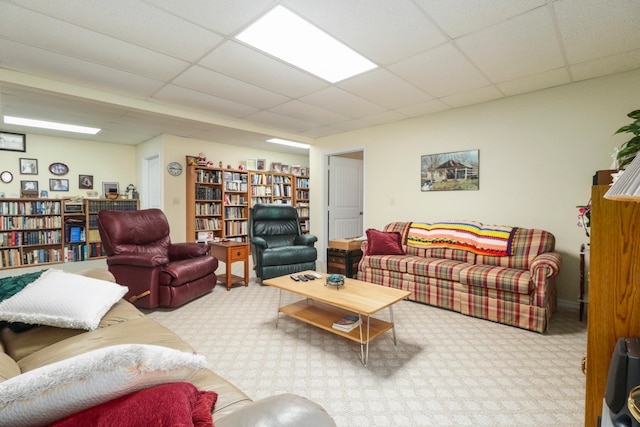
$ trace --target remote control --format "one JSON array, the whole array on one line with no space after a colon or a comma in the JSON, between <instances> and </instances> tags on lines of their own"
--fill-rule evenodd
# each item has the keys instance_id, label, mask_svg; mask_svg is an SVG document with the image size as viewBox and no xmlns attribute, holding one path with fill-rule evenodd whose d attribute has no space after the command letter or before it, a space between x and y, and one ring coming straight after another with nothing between
<instances>
[{"instance_id":1,"label":"remote control","mask_svg":"<svg viewBox=\"0 0 640 427\"><path fill-rule=\"evenodd\" d=\"M314 277L318 279L320 279L324 277L320 274L316 272L311 272L313 273L309 273L309 275Z\"/></svg>"},{"instance_id":2,"label":"remote control","mask_svg":"<svg viewBox=\"0 0 640 427\"><path fill-rule=\"evenodd\" d=\"M310 279L308 279L304 276L302 275L298 275L300 276L296 276L298 277L300 281L305 282L306 282Z\"/></svg>"},{"instance_id":3,"label":"remote control","mask_svg":"<svg viewBox=\"0 0 640 427\"><path fill-rule=\"evenodd\" d=\"M295 281L300 281L300 278L296 275L290 275L290 278L294 280Z\"/></svg>"},{"instance_id":4,"label":"remote control","mask_svg":"<svg viewBox=\"0 0 640 427\"><path fill-rule=\"evenodd\" d=\"M314 275L310 274L304 274L304 278L305 277L310 280L314 280L317 278Z\"/></svg>"}]
</instances>

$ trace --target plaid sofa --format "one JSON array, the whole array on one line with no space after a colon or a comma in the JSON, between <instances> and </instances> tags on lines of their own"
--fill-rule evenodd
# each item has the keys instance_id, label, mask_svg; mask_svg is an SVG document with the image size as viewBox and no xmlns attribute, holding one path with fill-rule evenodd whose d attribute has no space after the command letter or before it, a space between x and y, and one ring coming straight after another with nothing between
<instances>
[{"instance_id":1,"label":"plaid sofa","mask_svg":"<svg viewBox=\"0 0 640 427\"><path fill-rule=\"evenodd\" d=\"M363 256L358 266L358 279L411 292L409 299L415 301L459 312L464 314L542 333L546 330L549 321L556 308L556 291L554 279L558 274L561 266L561 256L555 249L555 237L545 230L518 228L513 236L511 256L496 256L480 255L465 250L446 248L421 248L407 245L407 235L412 222L392 222L383 229L387 232L397 231L401 234L405 255L367 255L368 241L362 243Z\"/></svg>"}]
</instances>

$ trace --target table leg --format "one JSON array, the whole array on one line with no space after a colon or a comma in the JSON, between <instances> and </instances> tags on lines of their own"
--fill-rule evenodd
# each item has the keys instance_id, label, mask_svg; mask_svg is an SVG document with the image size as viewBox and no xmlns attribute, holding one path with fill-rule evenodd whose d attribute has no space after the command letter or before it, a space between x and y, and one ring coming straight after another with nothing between
<instances>
[{"instance_id":1,"label":"table leg","mask_svg":"<svg viewBox=\"0 0 640 427\"><path fill-rule=\"evenodd\" d=\"M370 330L370 316L366 316L367 321L366 330L366 342L364 341L363 336L363 328L362 323L363 317L359 312L358 314L360 321L359 330L360 334L361 356L361 362L365 368L366 366L367 368L369 352Z\"/></svg>"},{"instance_id":2,"label":"table leg","mask_svg":"<svg viewBox=\"0 0 640 427\"><path fill-rule=\"evenodd\" d=\"M226 280L227 290L230 291L231 287L231 283L232 277L231 279L232 273L231 263L232 262L228 261L226 263ZM228 255L227 259L231 258Z\"/></svg>"},{"instance_id":3,"label":"table leg","mask_svg":"<svg viewBox=\"0 0 640 427\"><path fill-rule=\"evenodd\" d=\"M248 259L245 259L244 262L244 276L245 286L248 286L249 280L249 263Z\"/></svg>"},{"instance_id":4,"label":"table leg","mask_svg":"<svg viewBox=\"0 0 640 427\"><path fill-rule=\"evenodd\" d=\"M276 328L278 328L278 324L279 318L280 308L282 304L281 302L282 300L282 294L283 290L281 288L279 291L279 298L277 310L276 324Z\"/></svg>"},{"instance_id":5,"label":"table leg","mask_svg":"<svg viewBox=\"0 0 640 427\"><path fill-rule=\"evenodd\" d=\"M394 346L397 345L396 339L395 324L393 314L392 306L389 306L390 320L393 326L392 327L392 336L393 338Z\"/></svg>"}]
</instances>

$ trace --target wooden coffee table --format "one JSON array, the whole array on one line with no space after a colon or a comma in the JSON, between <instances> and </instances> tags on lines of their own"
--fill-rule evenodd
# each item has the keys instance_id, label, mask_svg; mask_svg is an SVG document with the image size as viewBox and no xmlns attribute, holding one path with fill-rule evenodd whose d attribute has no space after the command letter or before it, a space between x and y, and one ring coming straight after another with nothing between
<instances>
[{"instance_id":1,"label":"wooden coffee table","mask_svg":"<svg viewBox=\"0 0 640 427\"><path fill-rule=\"evenodd\" d=\"M280 289L277 324L278 324L279 312L357 342L361 344L361 360L363 365L367 367L369 348L369 342L390 329L392 329L394 346L396 342L392 305L410 296L410 292L348 278L345 278L345 285L339 288L325 285L327 274L322 274L324 278L302 282L296 282L287 275L275 278L264 280L263 284L275 287ZM332 327L333 322L349 314L357 314L361 320L360 326L348 333L337 330ZM282 290L302 295L307 298L282 307ZM389 309L390 321L382 320L371 316L385 308ZM308 271L297 274L311 273Z\"/></svg>"}]
</instances>

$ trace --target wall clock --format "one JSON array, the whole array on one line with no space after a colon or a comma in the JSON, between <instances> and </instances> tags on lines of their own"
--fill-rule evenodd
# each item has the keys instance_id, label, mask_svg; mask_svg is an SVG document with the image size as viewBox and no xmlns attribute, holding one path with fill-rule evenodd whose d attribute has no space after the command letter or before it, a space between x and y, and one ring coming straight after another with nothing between
<instances>
[{"instance_id":1,"label":"wall clock","mask_svg":"<svg viewBox=\"0 0 640 427\"><path fill-rule=\"evenodd\" d=\"M182 173L183 169L181 164L177 162L172 162L168 164L167 169L170 175L174 176L178 176Z\"/></svg>"},{"instance_id":2,"label":"wall clock","mask_svg":"<svg viewBox=\"0 0 640 427\"><path fill-rule=\"evenodd\" d=\"M0 178L3 183L10 183L13 179L13 175L11 172L7 171L3 171L0 175Z\"/></svg>"}]
</instances>

